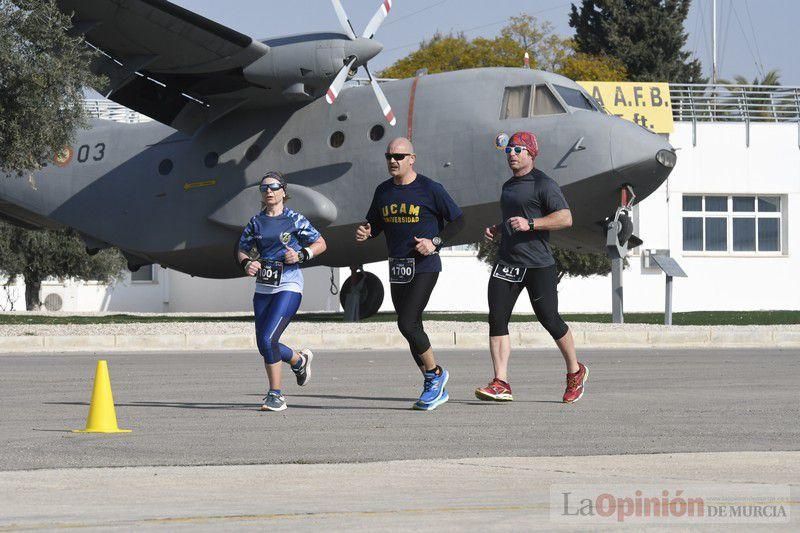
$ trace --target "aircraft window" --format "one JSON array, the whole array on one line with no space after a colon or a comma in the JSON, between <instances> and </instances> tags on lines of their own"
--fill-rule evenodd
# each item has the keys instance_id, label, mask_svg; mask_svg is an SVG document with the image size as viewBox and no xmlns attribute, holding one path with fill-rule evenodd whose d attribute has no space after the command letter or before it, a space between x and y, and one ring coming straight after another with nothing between
<instances>
[{"instance_id":1,"label":"aircraft window","mask_svg":"<svg viewBox=\"0 0 800 533\"><path fill-rule=\"evenodd\" d=\"M219 159L219 155L215 152L210 152L205 156L204 163L207 168L214 168L217 164Z\"/></svg>"},{"instance_id":2,"label":"aircraft window","mask_svg":"<svg viewBox=\"0 0 800 533\"><path fill-rule=\"evenodd\" d=\"M518 86L516 87L506 87L503 99L500 119L520 118L524 118L529 116L531 86Z\"/></svg>"},{"instance_id":3,"label":"aircraft window","mask_svg":"<svg viewBox=\"0 0 800 533\"><path fill-rule=\"evenodd\" d=\"M292 138L287 144L286 148L287 152L291 155L295 155L300 151L302 147L302 141L298 138Z\"/></svg>"},{"instance_id":4,"label":"aircraft window","mask_svg":"<svg viewBox=\"0 0 800 533\"><path fill-rule=\"evenodd\" d=\"M535 87L533 116L538 116L565 113L563 106L557 100L548 86L544 85L538 85Z\"/></svg>"},{"instance_id":5,"label":"aircraft window","mask_svg":"<svg viewBox=\"0 0 800 533\"><path fill-rule=\"evenodd\" d=\"M336 148L340 147L343 145L345 138L344 133L340 131L335 131L331 136L329 140L331 147Z\"/></svg>"},{"instance_id":6,"label":"aircraft window","mask_svg":"<svg viewBox=\"0 0 800 533\"><path fill-rule=\"evenodd\" d=\"M371 140L376 142L381 140L385 134L385 130L383 126L379 124L376 124L370 129L369 136Z\"/></svg>"},{"instance_id":7,"label":"aircraft window","mask_svg":"<svg viewBox=\"0 0 800 533\"><path fill-rule=\"evenodd\" d=\"M172 171L173 167L173 162L169 159L165 159L160 162L158 169L160 175L168 175Z\"/></svg>"},{"instance_id":8,"label":"aircraft window","mask_svg":"<svg viewBox=\"0 0 800 533\"><path fill-rule=\"evenodd\" d=\"M262 148L258 145L255 144L250 146L247 150L245 154L246 159L251 162L255 161L258 158L262 151Z\"/></svg>"},{"instance_id":9,"label":"aircraft window","mask_svg":"<svg viewBox=\"0 0 800 533\"><path fill-rule=\"evenodd\" d=\"M572 107L594 111L598 111L595 107L586 97L581 91L571 88L555 85L557 91L568 105Z\"/></svg>"}]
</instances>

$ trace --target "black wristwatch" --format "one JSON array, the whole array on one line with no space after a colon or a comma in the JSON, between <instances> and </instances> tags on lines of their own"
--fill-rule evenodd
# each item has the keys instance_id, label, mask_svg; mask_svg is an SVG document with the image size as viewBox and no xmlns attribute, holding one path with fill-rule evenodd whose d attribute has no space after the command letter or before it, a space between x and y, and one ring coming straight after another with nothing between
<instances>
[{"instance_id":1,"label":"black wristwatch","mask_svg":"<svg viewBox=\"0 0 800 533\"><path fill-rule=\"evenodd\" d=\"M530 225L529 231L534 231L534 218L530 218L528 219L529 227Z\"/></svg>"},{"instance_id":2,"label":"black wristwatch","mask_svg":"<svg viewBox=\"0 0 800 533\"><path fill-rule=\"evenodd\" d=\"M431 239L432 244L436 247L437 251L441 246L443 241L442 241L441 237L437 236L436 236Z\"/></svg>"}]
</instances>

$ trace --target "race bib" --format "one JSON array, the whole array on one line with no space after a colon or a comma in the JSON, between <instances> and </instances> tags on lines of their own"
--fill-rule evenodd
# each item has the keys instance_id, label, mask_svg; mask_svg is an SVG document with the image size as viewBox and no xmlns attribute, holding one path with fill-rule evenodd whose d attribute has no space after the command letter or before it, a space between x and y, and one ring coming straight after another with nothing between
<instances>
[{"instance_id":1,"label":"race bib","mask_svg":"<svg viewBox=\"0 0 800 533\"><path fill-rule=\"evenodd\" d=\"M526 273L526 267L512 266L504 265L499 263L496 264L492 275L499 279L515 283L522 282Z\"/></svg>"},{"instance_id":2,"label":"race bib","mask_svg":"<svg viewBox=\"0 0 800 533\"><path fill-rule=\"evenodd\" d=\"M256 275L256 279L257 283L268 286L276 287L280 285L283 269L283 263L276 261L259 260L261 267Z\"/></svg>"},{"instance_id":3,"label":"race bib","mask_svg":"<svg viewBox=\"0 0 800 533\"><path fill-rule=\"evenodd\" d=\"M414 258L389 258L389 275L390 283L398 283L402 284L411 282L414 277L415 271L415 262Z\"/></svg>"}]
</instances>

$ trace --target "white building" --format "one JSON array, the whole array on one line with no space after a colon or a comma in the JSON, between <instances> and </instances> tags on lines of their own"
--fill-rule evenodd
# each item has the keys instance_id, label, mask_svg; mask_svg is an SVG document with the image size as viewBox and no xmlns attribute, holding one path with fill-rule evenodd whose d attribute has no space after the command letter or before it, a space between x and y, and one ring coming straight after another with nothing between
<instances>
[{"instance_id":1,"label":"white building","mask_svg":"<svg viewBox=\"0 0 800 533\"><path fill-rule=\"evenodd\" d=\"M628 257L629 266L624 273L624 307L626 312L664 311L665 276L659 271L642 268L649 249L668 250L689 276L674 279L673 311L724 310L800 310L800 286L795 279L800 271L800 128L796 102L790 121L763 121L693 122L685 109L675 112L678 120L669 140L678 151L678 163L665 184L635 208L636 232L646 243ZM144 269L110 287L98 284L43 283L42 301L52 294L61 296L60 311L140 311L144 312L247 311L251 309L252 279L212 280L193 277L156 267ZM487 266L476 259L474 250L442 251L444 269L428 306L428 311L464 311L487 312L486 289L489 275ZM611 312L611 276L563 279L559 286L560 309L564 312ZM332 273L336 286L349 275L349 269L306 268L306 289L301 311L339 311L338 298L330 292ZM380 276L387 290L381 310L392 311L386 262L367 265L366 269ZM24 309L24 288L19 286L10 293L17 310ZM520 297L515 312L532 312L527 297ZM8 304L0 293L0 307L10 309ZM773 118L780 118L781 108L773 109ZM50 303L57 308L55 296Z\"/></svg>"}]
</instances>

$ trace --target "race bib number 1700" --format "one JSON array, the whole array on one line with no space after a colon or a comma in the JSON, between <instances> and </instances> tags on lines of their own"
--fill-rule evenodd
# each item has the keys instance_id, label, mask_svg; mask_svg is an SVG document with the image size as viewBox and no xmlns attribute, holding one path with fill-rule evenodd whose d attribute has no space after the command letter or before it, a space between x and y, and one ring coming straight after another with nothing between
<instances>
[{"instance_id":1,"label":"race bib number 1700","mask_svg":"<svg viewBox=\"0 0 800 533\"><path fill-rule=\"evenodd\" d=\"M415 272L415 262L414 258L389 258L389 275L390 283L408 283L413 280Z\"/></svg>"}]
</instances>

